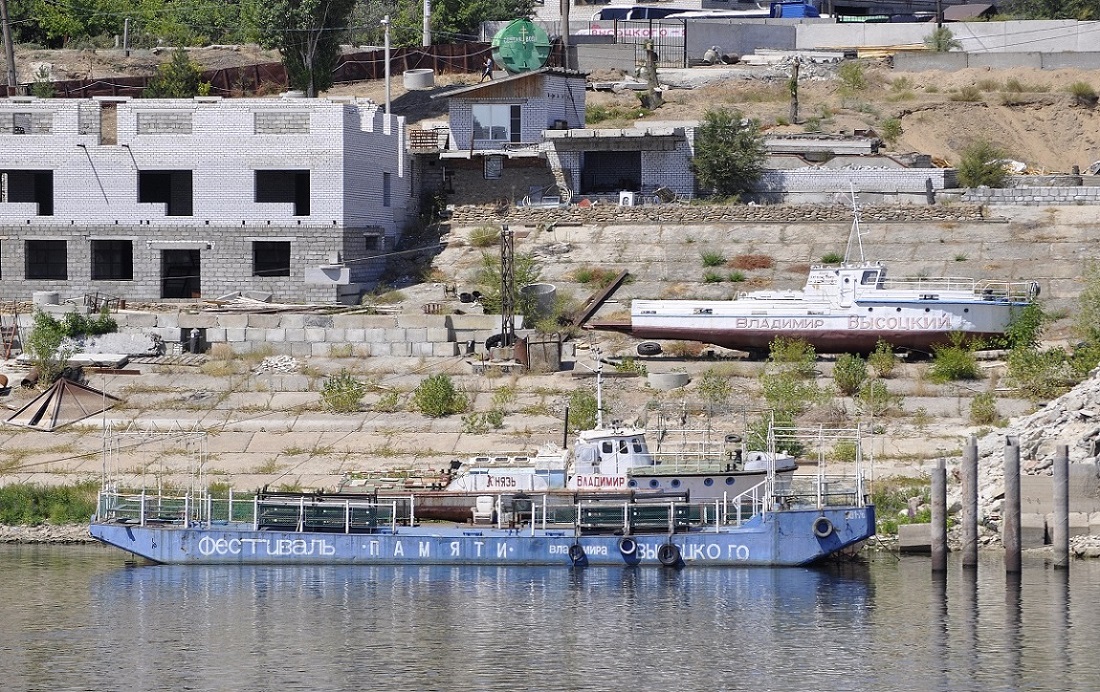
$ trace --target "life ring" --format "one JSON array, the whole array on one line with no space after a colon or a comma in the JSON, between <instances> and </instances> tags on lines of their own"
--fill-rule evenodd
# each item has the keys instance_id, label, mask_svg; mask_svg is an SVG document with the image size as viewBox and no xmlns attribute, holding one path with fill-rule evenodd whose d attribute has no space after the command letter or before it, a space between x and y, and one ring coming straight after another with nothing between
<instances>
[{"instance_id":1,"label":"life ring","mask_svg":"<svg viewBox=\"0 0 1100 692\"><path fill-rule=\"evenodd\" d=\"M634 555L637 549L637 542L633 537L625 536L618 541L618 548L622 555L628 557Z\"/></svg>"},{"instance_id":2,"label":"life ring","mask_svg":"<svg viewBox=\"0 0 1100 692\"><path fill-rule=\"evenodd\" d=\"M583 561L586 556L583 547L577 543L573 543L568 550L568 555L573 564L575 565Z\"/></svg>"},{"instance_id":3,"label":"life ring","mask_svg":"<svg viewBox=\"0 0 1100 692\"><path fill-rule=\"evenodd\" d=\"M813 533L819 538L825 538L831 535L834 531L834 527L831 521L826 516L819 516L813 523Z\"/></svg>"},{"instance_id":4,"label":"life ring","mask_svg":"<svg viewBox=\"0 0 1100 692\"><path fill-rule=\"evenodd\" d=\"M681 562L681 553L678 547L674 544L670 543L665 543L658 549L657 556L658 560L663 566L670 567L675 566Z\"/></svg>"}]
</instances>

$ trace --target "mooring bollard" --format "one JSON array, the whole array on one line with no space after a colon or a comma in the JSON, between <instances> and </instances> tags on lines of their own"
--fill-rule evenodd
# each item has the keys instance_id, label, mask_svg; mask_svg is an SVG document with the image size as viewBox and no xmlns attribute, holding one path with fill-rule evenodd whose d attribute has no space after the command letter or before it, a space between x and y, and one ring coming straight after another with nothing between
<instances>
[{"instance_id":1,"label":"mooring bollard","mask_svg":"<svg viewBox=\"0 0 1100 692\"><path fill-rule=\"evenodd\" d=\"M937 464L932 473L931 484L931 540L932 572L944 572L947 568L947 557L946 474L945 459L941 457L937 460Z\"/></svg>"},{"instance_id":2,"label":"mooring bollard","mask_svg":"<svg viewBox=\"0 0 1100 692\"><path fill-rule=\"evenodd\" d=\"M1053 467L1053 488L1054 522L1053 530L1054 568L1069 568L1069 490L1068 445L1057 446Z\"/></svg>"},{"instance_id":3,"label":"mooring bollard","mask_svg":"<svg viewBox=\"0 0 1100 692\"><path fill-rule=\"evenodd\" d=\"M978 509L977 444L975 435L971 435L964 449L962 464L962 567L967 568L976 568L978 559L977 530Z\"/></svg>"},{"instance_id":4,"label":"mooring bollard","mask_svg":"<svg viewBox=\"0 0 1100 692\"><path fill-rule=\"evenodd\" d=\"M1005 551L1005 569L1009 574L1021 571L1021 499L1019 451L1018 437L1007 436L1005 440L1004 463L1004 498L1002 540Z\"/></svg>"}]
</instances>

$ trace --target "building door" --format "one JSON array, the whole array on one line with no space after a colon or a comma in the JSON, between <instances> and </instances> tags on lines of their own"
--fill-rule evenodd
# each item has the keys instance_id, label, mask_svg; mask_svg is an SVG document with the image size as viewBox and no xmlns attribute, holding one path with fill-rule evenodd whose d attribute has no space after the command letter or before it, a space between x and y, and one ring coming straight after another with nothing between
<instances>
[{"instance_id":1,"label":"building door","mask_svg":"<svg viewBox=\"0 0 1100 692\"><path fill-rule=\"evenodd\" d=\"M165 299L192 299L201 297L201 282L200 251L196 249L161 250L161 297Z\"/></svg>"}]
</instances>

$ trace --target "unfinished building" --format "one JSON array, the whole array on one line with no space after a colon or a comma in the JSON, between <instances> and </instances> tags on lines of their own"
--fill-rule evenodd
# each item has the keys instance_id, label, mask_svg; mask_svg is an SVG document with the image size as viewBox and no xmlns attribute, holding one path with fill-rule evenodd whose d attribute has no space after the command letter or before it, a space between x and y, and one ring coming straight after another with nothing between
<instances>
[{"instance_id":1,"label":"unfinished building","mask_svg":"<svg viewBox=\"0 0 1100 692\"><path fill-rule=\"evenodd\" d=\"M139 301L189 300L241 293L268 295L279 302L354 302L382 271L381 255L395 246L410 206L412 185L403 118L387 116L372 102L302 98L224 99L217 97L137 100L105 97L77 100L14 97L0 101L0 299L27 299L34 291L56 291L64 298L94 293Z\"/></svg>"}]
</instances>

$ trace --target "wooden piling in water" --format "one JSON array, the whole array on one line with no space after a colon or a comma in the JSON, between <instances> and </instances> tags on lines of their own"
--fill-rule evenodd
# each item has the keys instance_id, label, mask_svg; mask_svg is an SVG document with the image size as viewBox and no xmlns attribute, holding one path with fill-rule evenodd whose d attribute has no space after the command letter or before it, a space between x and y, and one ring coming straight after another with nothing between
<instances>
[{"instance_id":1,"label":"wooden piling in water","mask_svg":"<svg viewBox=\"0 0 1100 692\"><path fill-rule=\"evenodd\" d=\"M1057 447L1053 467L1053 497L1054 513L1053 530L1054 568L1069 568L1069 488L1068 445L1062 444Z\"/></svg>"},{"instance_id":2,"label":"wooden piling in water","mask_svg":"<svg viewBox=\"0 0 1100 692\"><path fill-rule=\"evenodd\" d=\"M947 571L947 518L946 514L947 504L945 459L941 457L932 472L931 483L931 545L932 569L934 573Z\"/></svg>"},{"instance_id":3,"label":"wooden piling in water","mask_svg":"<svg viewBox=\"0 0 1100 692\"><path fill-rule=\"evenodd\" d=\"M963 451L962 469L962 568L976 568L978 560L977 527L978 511L978 483L977 444L975 436L971 434Z\"/></svg>"},{"instance_id":4,"label":"wooden piling in water","mask_svg":"<svg viewBox=\"0 0 1100 692\"><path fill-rule=\"evenodd\" d=\"M1004 495L1002 540L1005 551L1004 561L1006 573L1016 573L1021 571L1021 508L1020 459L1018 438L1008 435L1005 440L1004 463Z\"/></svg>"}]
</instances>

